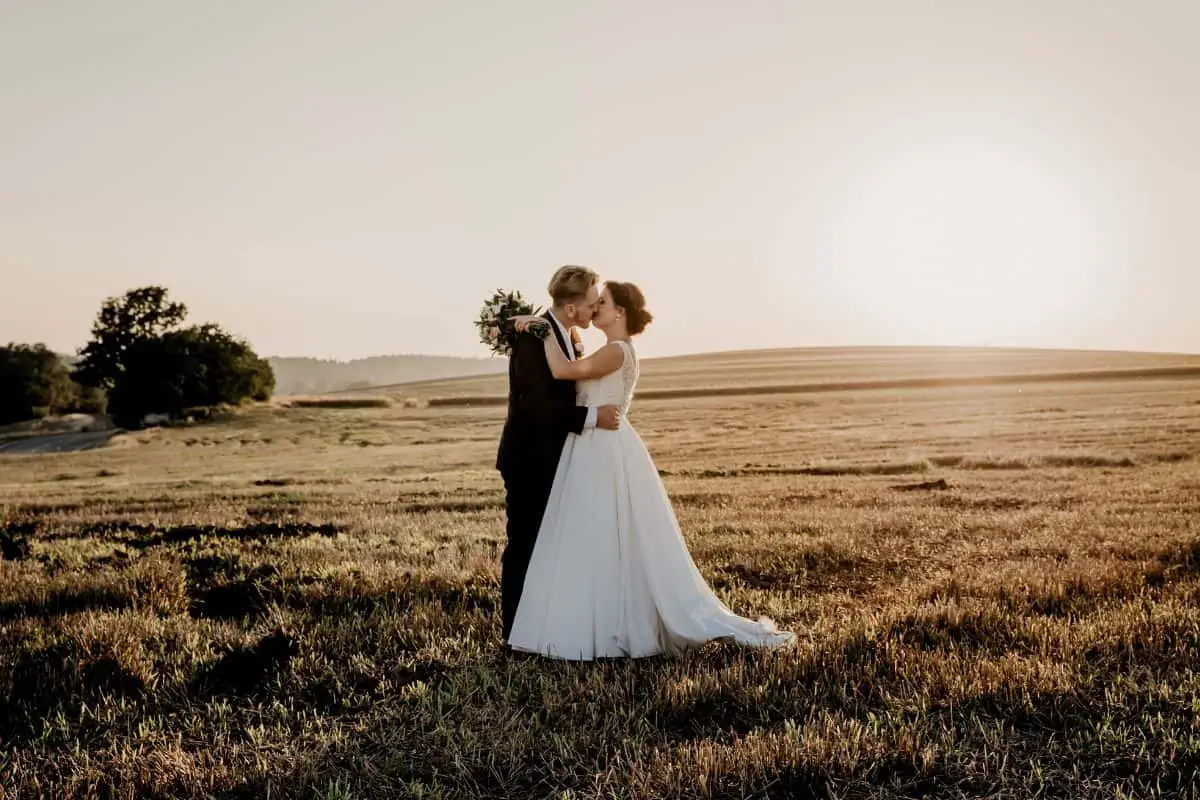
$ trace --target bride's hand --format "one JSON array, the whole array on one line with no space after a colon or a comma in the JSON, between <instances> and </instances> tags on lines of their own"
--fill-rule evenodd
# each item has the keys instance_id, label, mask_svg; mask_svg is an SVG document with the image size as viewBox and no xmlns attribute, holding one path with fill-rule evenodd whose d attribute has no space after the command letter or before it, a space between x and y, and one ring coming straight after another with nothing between
<instances>
[{"instance_id":1,"label":"bride's hand","mask_svg":"<svg viewBox=\"0 0 1200 800\"><path fill-rule=\"evenodd\" d=\"M515 329L518 333L528 332L533 324L544 322L542 317L535 315L523 315L510 318L513 324Z\"/></svg>"}]
</instances>

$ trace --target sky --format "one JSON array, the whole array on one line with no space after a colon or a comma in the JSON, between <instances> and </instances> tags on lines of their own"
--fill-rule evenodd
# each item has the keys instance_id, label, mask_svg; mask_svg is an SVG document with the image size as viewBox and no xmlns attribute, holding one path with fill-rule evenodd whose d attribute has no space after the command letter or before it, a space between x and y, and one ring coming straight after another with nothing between
<instances>
[{"instance_id":1,"label":"sky","mask_svg":"<svg viewBox=\"0 0 1200 800\"><path fill-rule=\"evenodd\" d=\"M1200 4L1190 0L1001 0L951 4L930 0L614 0L604 3L267 0L211 4L168 0L0 0L0 341L41 341L65 353L81 347L103 299L145 284L165 284L198 322L215 320L265 354L347 359L391 352L485 356L472 323L485 296L499 286L541 301L552 270L568 262L641 285L656 319L639 344L643 355L791 346L952 344L1200 352Z\"/></svg>"}]
</instances>

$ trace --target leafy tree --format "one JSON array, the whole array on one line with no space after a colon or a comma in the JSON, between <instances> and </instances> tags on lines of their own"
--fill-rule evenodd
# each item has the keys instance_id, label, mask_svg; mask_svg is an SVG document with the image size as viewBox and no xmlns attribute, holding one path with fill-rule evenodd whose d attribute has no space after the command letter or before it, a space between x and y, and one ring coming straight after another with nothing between
<instances>
[{"instance_id":1,"label":"leafy tree","mask_svg":"<svg viewBox=\"0 0 1200 800\"><path fill-rule=\"evenodd\" d=\"M43 344L12 344L0 348L0 425L39 418L71 409L79 397L78 387L73 383L66 367L59 356Z\"/></svg>"},{"instance_id":2,"label":"leafy tree","mask_svg":"<svg viewBox=\"0 0 1200 800\"><path fill-rule=\"evenodd\" d=\"M202 367L187 351L186 342L177 334L167 334L159 337L142 339L132 342L122 355L123 368L109 393L109 410L114 422L121 427L136 428L148 413L165 413L177 415L187 406L186 396L196 393L203 380Z\"/></svg>"},{"instance_id":3,"label":"leafy tree","mask_svg":"<svg viewBox=\"0 0 1200 800\"><path fill-rule=\"evenodd\" d=\"M106 392L101 388L83 386L72 380L72 386L74 390L74 397L64 411L71 413L80 413L96 415L102 415L106 413L108 400Z\"/></svg>"},{"instance_id":4,"label":"leafy tree","mask_svg":"<svg viewBox=\"0 0 1200 800\"><path fill-rule=\"evenodd\" d=\"M248 399L263 401L269 399L274 389L274 374L268 362L257 355L245 341L234 337L217 326L209 324L186 330L194 345L193 351L204 367L205 391L192 405L238 404Z\"/></svg>"},{"instance_id":5,"label":"leafy tree","mask_svg":"<svg viewBox=\"0 0 1200 800\"><path fill-rule=\"evenodd\" d=\"M161 337L182 323L187 313L186 305L168 300L168 289L157 286L149 286L128 291L123 296L106 299L93 325L91 341L80 352L81 359L74 373L75 379L83 386L110 389L114 387L127 367L126 361L131 348L141 343Z\"/></svg>"},{"instance_id":6,"label":"leafy tree","mask_svg":"<svg viewBox=\"0 0 1200 800\"><path fill-rule=\"evenodd\" d=\"M274 385L274 376L268 363L256 355L247 343L234 337L215 325L202 325L168 332L158 337L141 339L132 343L123 354L124 369L110 394L109 405L116 423L124 427L136 427L148 413L162 413L179 416L192 407L238 404L250 399L262 401L270 398Z\"/></svg>"}]
</instances>

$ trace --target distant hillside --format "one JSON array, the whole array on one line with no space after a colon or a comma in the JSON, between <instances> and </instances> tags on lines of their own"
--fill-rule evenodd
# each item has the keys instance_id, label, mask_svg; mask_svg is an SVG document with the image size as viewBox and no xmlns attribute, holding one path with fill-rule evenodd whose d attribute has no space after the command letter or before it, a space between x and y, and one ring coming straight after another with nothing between
<instances>
[{"instance_id":1,"label":"distant hillside","mask_svg":"<svg viewBox=\"0 0 1200 800\"><path fill-rule=\"evenodd\" d=\"M986 384L998 376L1030 375L1032 384L1038 375L1064 380L1064 373L1100 380L1141 377L1147 379L1200 378L1200 355L1180 354L1004 348L931 347L825 347L708 353L645 359L638 387L639 397L698 396L816 391L819 387L870 388L924 384L967 385L981 382ZM486 403L501 402L507 391L507 376L502 373L365 389L363 393L405 399L479 399ZM997 383L1012 382L1012 377L1002 377Z\"/></svg>"},{"instance_id":2,"label":"distant hillside","mask_svg":"<svg viewBox=\"0 0 1200 800\"><path fill-rule=\"evenodd\" d=\"M277 395L318 394L385 384L496 374L506 372L507 361L502 359L463 358L419 355L393 355L365 358L347 362L309 358L273 357L268 359L275 373Z\"/></svg>"}]
</instances>

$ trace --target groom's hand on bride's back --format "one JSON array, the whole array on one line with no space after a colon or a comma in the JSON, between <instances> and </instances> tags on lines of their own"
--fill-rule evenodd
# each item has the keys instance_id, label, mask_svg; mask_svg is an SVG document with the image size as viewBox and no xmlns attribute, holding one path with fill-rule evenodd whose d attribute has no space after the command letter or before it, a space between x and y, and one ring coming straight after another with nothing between
<instances>
[{"instance_id":1,"label":"groom's hand on bride's back","mask_svg":"<svg viewBox=\"0 0 1200 800\"><path fill-rule=\"evenodd\" d=\"M609 430L618 430L621 419L621 412L619 407L615 405L602 406L597 409L596 426L598 428Z\"/></svg>"}]
</instances>

